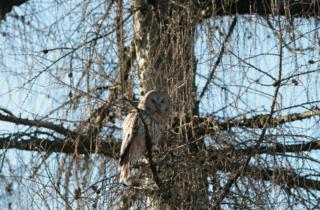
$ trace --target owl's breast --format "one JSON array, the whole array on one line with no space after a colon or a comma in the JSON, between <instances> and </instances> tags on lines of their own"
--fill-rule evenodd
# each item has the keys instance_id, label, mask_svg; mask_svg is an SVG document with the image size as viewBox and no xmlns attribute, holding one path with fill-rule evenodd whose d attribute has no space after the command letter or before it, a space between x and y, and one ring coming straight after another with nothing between
<instances>
[{"instance_id":1,"label":"owl's breast","mask_svg":"<svg viewBox=\"0 0 320 210\"><path fill-rule=\"evenodd\" d=\"M149 120L151 121L148 125L148 130L149 130L152 141L153 146L154 145L156 145L160 142L159 141L161 138L165 128L165 124L164 123L160 123L153 120Z\"/></svg>"}]
</instances>

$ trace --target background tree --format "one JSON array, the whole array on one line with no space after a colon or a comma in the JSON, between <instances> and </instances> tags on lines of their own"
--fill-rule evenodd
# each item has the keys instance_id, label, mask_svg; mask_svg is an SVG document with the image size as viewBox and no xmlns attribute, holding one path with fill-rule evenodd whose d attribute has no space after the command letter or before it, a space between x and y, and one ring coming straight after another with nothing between
<instances>
[{"instance_id":1,"label":"background tree","mask_svg":"<svg viewBox=\"0 0 320 210\"><path fill-rule=\"evenodd\" d=\"M319 205L320 174L318 158L319 152L319 66L318 1L187 1L155 1L137 0L133 2L113 1L52 1L40 2L28 0L0 3L1 79L3 88L0 93L1 103L1 184L5 190L1 194L2 203L9 208L31 208L102 209L116 207L121 203L122 207L196 209L231 208L237 209L314 208ZM173 102L172 113L160 154L151 154L150 178L155 183L145 188L127 187L118 183L117 161L121 142L121 123L124 117L132 108L128 100L135 104L140 96L152 89L168 90ZM15 9L11 9L15 5L21 5Z\"/></svg>"}]
</instances>

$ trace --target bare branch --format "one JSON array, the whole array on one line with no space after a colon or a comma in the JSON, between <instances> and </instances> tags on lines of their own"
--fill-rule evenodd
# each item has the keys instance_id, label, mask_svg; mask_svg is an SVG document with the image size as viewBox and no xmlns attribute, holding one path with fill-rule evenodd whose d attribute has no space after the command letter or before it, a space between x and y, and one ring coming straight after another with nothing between
<instances>
[{"instance_id":1,"label":"bare branch","mask_svg":"<svg viewBox=\"0 0 320 210\"><path fill-rule=\"evenodd\" d=\"M233 127L239 127L258 128L262 129L265 125L266 128L274 128L280 125L291 122L299 121L320 115L320 109L315 107L308 111L300 113L295 113L283 116L275 117L269 119L268 115L258 115L248 119L225 120L224 122L217 121L210 117L205 117L193 116L193 126L197 128L198 135L202 135L210 133L216 133L222 130L227 130Z\"/></svg>"},{"instance_id":2,"label":"bare branch","mask_svg":"<svg viewBox=\"0 0 320 210\"><path fill-rule=\"evenodd\" d=\"M58 125L44 120L34 119L36 120L31 120L23 118L12 116L0 114L0 121L10 122L12 123L29 126L41 127L49 129L61 134L62 134L68 137L73 137L77 136L77 133L66 128L61 125Z\"/></svg>"},{"instance_id":3,"label":"bare branch","mask_svg":"<svg viewBox=\"0 0 320 210\"><path fill-rule=\"evenodd\" d=\"M295 121L307 119L315 116L319 116L320 114L320 109L316 108L314 108L310 110L302 113L296 113L278 117L272 118L268 121L268 115L259 115L249 119L235 120L234 120L227 122L227 121L221 124L222 127L227 127L225 126L232 127L240 127L242 126L252 128L262 128L266 124L267 128L274 128L282 124Z\"/></svg>"},{"instance_id":4,"label":"bare branch","mask_svg":"<svg viewBox=\"0 0 320 210\"><path fill-rule=\"evenodd\" d=\"M204 135L210 133L216 133L222 130L226 130L232 127L244 126L254 128L260 128L267 118L263 115L249 119L228 121L221 123L215 121L211 118L205 117L193 117L193 125L196 129L198 135ZM264 146L260 146L257 148L236 149L233 151L244 155L247 154L275 153L298 152L316 150L320 149L320 141L316 140L308 143L295 144L291 145L276 144L272 147ZM2 121L31 126L46 128L66 136L67 138L78 139L83 142L88 142L84 139L89 139L89 136L82 136L60 125L58 125L42 120L32 120L10 116L0 114L0 120ZM10 148L24 149L31 150L36 150L36 148L42 148L42 151L55 152L60 152L69 153L74 151L73 143L62 141L56 143L50 140L46 141L42 139L35 139L31 142L15 141L10 142ZM294 121L301 120L320 115L320 109L314 109L309 111L301 113L297 113L276 118L272 118L267 125L267 127L272 128L285 123ZM110 157L114 157L112 154L120 149L120 143L114 140L112 140L112 147L105 147L98 153L105 154L109 154ZM78 150L79 153L93 153L98 151L88 149L87 143L82 144L83 149ZM1 142L3 148L8 143L4 142ZM108 149L112 149L113 151L109 151ZM7 138L2 140L8 140ZM106 144L104 141L102 144Z\"/></svg>"},{"instance_id":5,"label":"bare branch","mask_svg":"<svg viewBox=\"0 0 320 210\"><path fill-rule=\"evenodd\" d=\"M199 96L199 102L203 97L208 88L208 87L212 80L215 72L221 61L224 53L225 51L225 46L232 34L236 25L237 21L237 17L234 17L233 21L232 22L228 33L223 42L217 59L212 70L211 70L207 80Z\"/></svg>"},{"instance_id":6,"label":"bare branch","mask_svg":"<svg viewBox=\"0 0 320 210\"><path fill-rule=\"evenodd\" d=\"M294 144L289 145L281 144L275 144L271 146L261 146L257 148L252 147L244 149L239 149L233 150L236 152L235 153L244 155L253 154L265 154L265 153L269 154L282 153L282 154L287 153L306 152L306 151L319 150L320 148L320 140L315 140L317 141L306 142L308 143ZM222 154L227 151L220 151Z\"/></svg>"},{"instance_id":7,"label":"bare branch","mask_svg":"<svg viewBox=\"0 0 320 210\"><path fill-rule=\"evenodd\" d=\"M85 132L90 133L94 136L98 134L102 127L104 122L108 116L108 115L111 111L112 105L114 105L119 93L122 89L119 84L123 85L121 81L122 77L126 82L128 79L129 71L134 60L136 55L134 46L131 46L124 56L125 56L124 64L122 66L124 70L119 73L116 81L114 87L110 88L109 87L110 93L107 101L106 101L98 108L93 112L86 122L86 123L90 123L89 129Z\"/></svg>"},{"instance_id":8,"label":"bare branch","mask_svg":"<svg viewBox=\"0 0 320 210\"><path fill-rule=\"evenodd\" d=\"M17 133L3 137L0 137L0 149L16 149L28 151L34 151L50 153L55 153L78 154L101 154L110 157L116 157L119 155L120 147L121 142L117 141L101 141L91 142L84 139L80 139L76 144L76 141L54 138L53 140L49 140L46 138L40 138L36 136L28 135L21 133L22 134Z\"/></svg>"},{"instance_id":9,"label":"bare branch","mask_svg":"<svg viewBox=\"0 0 320 210\"><path fill-rule=\"evenodd\" d=\"M264 168L253 166L248 165L241 171L240 176L243 177L252 178L258 180L269 181L276 185L281 186L285 186L291 188L297 187L312 190L320 190L320 181L306 178L297 174L293 170L282 168L276 168L272 170ZM234 172L234 169L241 167L241 164L230 163L222 163L222 165L214 166L219 168L217 169L226 172ZM226 167L226 164L229 166L230 167Z\"/></svg>"},{"instance_id":10,"label":"bare branch","mask_svg":"<svg viewBox=\"0 0 320 210\"><path fill-rule=\"evenodd\" d=\"M281 186L285 186L291 188L299 187L302 188L312 190L320 190L320 181L309 179L299 175L290 170L283 168L273 169L275 170L259 168L261 167L247 166L249 167L246 167L242 176L245 176L249 178L257 179L267 181L271 181L273 184Z\"/></svg>"},{"instance_id":11,"label":"bare branch","mask_svg":"<svg viewBox=\"0 0 320 210\"><path fill-rule=\"evenodd\" d=\"M75 150L79 154L101 154L115 159L118 157L120 148L120 141L113 140L111 141L100 141L95 143L100 145L98 146L94 145L88 141L79 141L79 144L75 144L74 141L65 140L57 138L52 140L36 137L32 137L28 140L21 140L21 138L27 136L23 134L19 134L15 135L10 135L0 138L0 148L5 149L11 149L11 148L29 151L47 152L52 153L54 152L70 154L75 154ZM303 144L285 145L279 144L273 147L263 147L255 148L255 150L251 149L228 150L207 150L206 154L209 154L209 159L214 161L215 169L227 172L232 172L234 168L238 168L239 163L236 164L230 161L227 157L231 155L237 154L238 156L242 156L250 154L273 153L278 152L280 153L309 151L315 149L320 149L320 141L315 141ZM241 176L244 176L260 180L271 181L275 184L280 185L280 186L285 184L290 187L300 187L310 189L320 190L320 182L318 181L305 178L293 173L292 171L284 169L278 169L274 171L268 169L264 169L252 166L248 166L241 171ZM224 157L223 161L216 163L219 156ZM208 161L208 155L201 155L197 158L206 158Z\"/></svg>"},{"instance_id":12,"label":"bare branch","mask_svg":"<svg viewBox=\"0 0 320 210\"><path fill-rule=\"evenodd\" d=\"M279 15L291 17L310 17L319 15L319 7L320 3L318 0L314 1L281 1L277 4L273 3L276 1L268 0L240 0L234 1L224 0L214 1L209 0L205 1L201 1L200 10L201 10L200 14L201 18L209 18L215 16L241 15L250 14L257 14L262 16L269 15Z\"/></svg>"},{"instance_id":13,"label":"bare branch","mask_svg":"<svg viewBox=\"0 0 320 210\"><path fill-rule=\"evenodd\" d=\"M219 154L212 152L206 153L206 155L198 155L198 159L205 159L200 162L206 162L206 167L209 173L211 169L214 174L217 171L229 172L233 173L241 168L241 170L239 173L239 177L243 177L252 178L256 180L269 181L276 185L281 186L285 186L291 188L297 187L312 190L320 190L320 181L307 178L296 173L293 169L281 168L275 168L271 169L255 166L250 165L250 164L243 167L243 163L240 162L239 159L229 158L228 157L229 154L225 152Z\"/></svg>"}]
</instances>

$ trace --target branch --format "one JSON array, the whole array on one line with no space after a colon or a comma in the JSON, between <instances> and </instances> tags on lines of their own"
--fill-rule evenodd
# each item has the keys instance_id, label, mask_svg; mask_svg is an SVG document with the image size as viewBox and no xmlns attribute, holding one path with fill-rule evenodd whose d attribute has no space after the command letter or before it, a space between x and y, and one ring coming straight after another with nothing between
<instances>
[{"instance_id":1,"label":"branch","mask_svg":"<svg viewBox=\"0 0 320 210\"><path fill-rule=\"evenodd\" d=\"M284 1L262 0L219 0L215 1L209 0L201 1L200 10L199 12L202 19L218 16L240 15L253 14L257 14L262 16L271 15L278 15L292 17L310 17L319 15L319 9L320 1L318 0L312 1L308 0L292 1ZM273 3L275 2L280 2L277 4Z\"/></svg>"},{"instance_id":2,"label":"branch","mask_svg":"<svg viewBox=\"0 0 320 210\"><path fill-rule=\"evenodd\" d=\"M273 170L254 166L249 166L245 167L240 175L242 177L252 178L258 180L269 181L273 183L274 185L285 186L290 188L294 188L298 187L311 190L320 190L320 181L306 178L297 174L292 170L290 170L283 168L277 168ZM220 169L226 172L233 172L233 170L227 170L231 168L229 167L225 167ZM239 167L242 165L238 164L237 164L233 166L235 167Z\"/></svg>"},{"instance_id":3,"label":"branch","mask_svg":"<svg viewBox=\"0 0 320 210\"><path fill-rule=\"evenodd\" d=\"M41 127L49 129L64 135L67 137L73 137L77 136L77 133L70 130L66 128L61 125L57 125L53 123L47 121L41 120L31 120L14 116L10 115L6 115L0 114L0 121L10 122L12 123L29 126Z\"/></svg>"},{"instance_id":4,"label":"branch","mask_svg":"<svg viewBox=\"0 0 320 210\"><path fill-rule=\"evenodd\" d=\"M11 148L29 151L34 151L51 153L55 152L59 153L74 154L76 150L78 154L99 154L114 158L118 157L121 142L116 140L108 141L100 141L98 146L94 145L88 141L81 141L76 147L74 142L57 138L52 140L36 137L31 137L31 135L21 134L17 134L15 135L9 135L6 137L0 137L0 148L5 149L11 149ZM320 182L318 181L305 178L298 175L289 170L283 169L278 169L274 171L268 169L264 169L252 166L247 166L240 175L259 180L271 181L275 184L282 186L285 185L291 187L300 187L309 189L320 190ZM225 150L216 151L208 150L205 155L200 154L198 158L202 159L203 157L207 161L209 157L211 161L207 168L214 166L217 170L221 170L227 172L233 172L234 168L239 168L240 163L233 163L226 157L233 152L246 156L245 150L235 150L233 151L229 149L229 153ZM247 149L250 154L280 152L293 152L308 151L314 149L320 149L320 141L309 142L311 143L289 145L278 145L275 147L260 147L255 151ZM222 162L216 161L220 157L224 157ZM20 140L27 136L31 139L25 140Z\"/></svg>"},{"instance_id":5,"label":"branch","mask_svg":"<svg viewBox=\"0 0 320 210\"><path fill-rule=\"evenodd\" d=\"M286 145L284 144L275 144L271 146L261 146L257 148L253 147L248 148L244 149L236 149L232 152L243 155L256 154L268 154L283 153L281 154L288 153L292 153L305 152L315 150L319 150L320 148L320 140L315 140L317 141L312 141L307 143L295 144ZM222 154L226 152L227 152L227 150L230 152L230 148L225 150L221 150L218 152Z\"/></svg>"},{"instance_id":6,"label":"branch","mask_svg":"<svg viewBox=\"0 0 320 210\"><path fill-rule=\"evenodd\" d=\"M211 70L207 80L199 96L199 100L198 103L200 102L208 88L213 78L214 74L222 59L223 55L225 51L225 46L232 34L236 25L237 21L237 17L234 17L234 18L229 29L229 31L223 42L217 59L212 70Z\"/></svg>"},{"instance_id":7,"label":"branch","mask_svg":"<svg viewBox=\"0 0 320 210\"><path fill-rule=\"evenodd\" d=\"M120 142L115 140L107 142L103 141L99 142L100 146L97 148L88 142L79 144L75 146L74 142L70 141L65 141L61 139L49 140L37 137L33 137L29 140L19 140L19 137L26 136L22 134L19 134L14 137L12 135L0 138L0 148L5 149L9 149L11 148L29 151L50 152L48 153L57 152L72 154L76 151L80 154L88 154L92 153L105 155L110 157L114 157L118 156L120 148ZM284 185L291 187L300 187L309 189L320 190L320 182L318 181L305 178L298 175L289 170L283 169L278 169L274 171L268 169L264 169L252 166L248 166L242 171L241 176L245 176L259 180L271 181L275 184L283 186ZM227 172L232 172L234 168L238 168L242 164L236 163L232 163L228 158L224 158L221 162L215 161L219 158L219 154L215 152L210 152L209 158L215 162L208 166L214 166L217 170L221 170ZM273 150L278 151L283 150L285 147L289 150L285 152L294 152L303 151L307 148L312 149L320 149L320 141L319 141L298 145L282 145L283 147L278 146ZM266 149L262 147L258 149L258 153L269 152L273 149ZM197 158L208 158L208 155L201 155ZM226 157L226 151L220 153L225 155L220 157ZM236 152L242 151L240 149Z\"/></svg>"},{"instance_id":8,"label":"branch","mask_svg":"<svg viewBox=\"0 0 320 210\"><path fill-rule=\"evenodd\" d=\"M204 167L208 170L209 174L216 173L216 171L221 171L233 174L237 172L240 168L242 169L239 174L239 177L251 178L256 180L269 181L274 185L283 186L294 188L298 187L311 190L320 190L320 181L306 178L306 176L302 176L296 173L294 170L285 168L275 168L272 170L268 168L264 168L260 166L256 166L248 165L244 167L239 159L229 158L224 154L206 153L206 155L199 156L199 162L204 163Z\"/></svg>"},{"instance_id":9,"label":"branch","mask_svg":"<svg viewBox=\"0 0 320 210\"><path fill-rule=\"evenodd\" d=\"M83 154L101 154L110 157L115 157L119 155L120 147L120 141L100 141L95 143L82 139L79 140L77 144L75 141L56 138L50 140L46 138L40 138L31 134L16 133L16 134L9 135L4 137L0 137L0 149L16 149L28 151L34 151L50 153Z\"/></svg>"},{"instance_id":10,"label":"branch","mask_svg":"<svg viewBox=\"0 0 320 210\"><path fill-rule=\"evenodd\" d=\"M257 180L268 181L272 182L273 185L284 186L291 188L295 188L297 187L312 190L320 190L320 181L318 180L309 179L296 173L292 170L284 168L276 168L273 170L255 166L248 165L242 169L239 176L242 177L251 178ZM234 172L244 165L240 164L242 163L236 162L238 163L232 162L229 160L231 159L223 158L223 160L212 163L211 168L214 167L214 171L218 170L230 173L236 173Z\"/></svg>"},{"instance_id":11,"label":"branch","mask_svg":"<svg viewBox=\"0 0 320 210\"><path fill-rule=\"evenodd\" d=\"M290 187L290 188L294 188L298 187L311 190L320 190L320 181L316 180L309 179L294 173L294 171L282 168L275 169L273 170L269 169L265 169L258 167L253 166L249 166L247 167L246 167L243 174L242 175L247 177L250 178L262 180L267 181L271 181L272 183L276 185Z\"/></svg>"},{"instance_id":12,"label":"branch","mask_svg":"<svg viewBox=\"0 0 320 210\"><path fill-rule=\"evenodd\" d=\"M222 127L240 127L242 126L252 128L262 128L265 126L268 128L274 128L282 124L284 124L290 122L302 120L310 118L315 116L319 116L320 114L320 109L316 108L312 108L311 110L305 112L299 113L295 113L283 116L272 118L268 120L268 115L259 115L249 119L245 119L237 120L227 121L221 124Z\"/></svg>"},{"instance_id":13,"label":"branch","mask_svg":"<svg viewBox=\"0 0 320 210\"><path fill-rule=\"evenodd\" d=\"M25 134L14 134L4 137L0 137L0 149L17 149L29 151L51 152L66 153L74 153L76 148L79 154L89 154L93 153L105 155L109 157L117 159L120 150L121 142L117 140L103 141L99 141L98 145L100 146L96 147L83 138L78 142L82 142L76 147L74 141L66 140L57 138L50 140L43 138L33 137L28 140L24 139ZM290 153L305 152L320 149L320 140L317 140L306 143L288 145L282 144L276 144L272 146L261 146L257 148L252 147L243 149L231 149L231 148L215 150L213 149L206 149L207 153L225 156L242 156L256 154L269 154L282 153L280 154Z\"/></svg>"},{"instance_id":14,"label":"branch","mask_svg":"<svg viewBox=\"0 0 320 210\"><path fill-rule=\"evenodd\" d=\"M85 123L90 125L88 129L87 128L86 133L90 133L90 135L95 136L100 132L102 127L103 127L103 123L107 118L109 115L114 104L119 96L120 93L123 92L122 89L121 84L122 86L121 78L125 80L123 81L128 81L130 70L132 66L132 64L136 57L135 49L132 44L132 46L128 50L127 54L125 54L125 58L123 66L124 70L125 71L120 71L120 72L117 77L115 84L112 88L109 88L110 92L108 98L108 100L104 102L101 106L96 109L86 121Z\"/></svg>"},{"instance_id":15,"label":"branch","mask_svg":"<svg viewBox=\"0 0 320 210\"><path fill-rule=\"evenodd\" d=\"M90 133L85 133L89 135L81 135L62 126L54 124L53 123L41 120L32 120L0 114L0 120L2 121L25 125L30 126L41 127L49 129L63 135L68 139L77 139L77 141L82 142L78 147L78 151L80 154L85 153L95 153L104 154L110 157L116 157L120 148L120 144L115 139L108 143L101 140L101 148L97 151L90 149ZM210 133L217 133L223 130L227 130L231 127L235 127L244 126L254 128L260 128L264 122L265 118L265 115L261 115L250 119L236 120L227 121L222 123L216 121L211 118L205 117L194 117L192 123L198 136ZM27 150L37 150L37 148L42 148L41 151L71 153L73 153L75 148L74 143L70 141L54 141L34 138L31 142L26 141L12 140L8 145L8 142L1 142L0 148L5 148L7 144L8 148L13 148ZM320 149L320 141L316 140L308 143L294 144L290 145L278 144L271 146L260 146L257 148L235 149L232 152L238 153L243 155L269 153L269 154L274 153L300 152ZM310 118L310 117L320 115L320 109L314 109L309 111L301 113L297 113L276 118L271 118L267 126L270 127L274 127L289 122ZM213 151L216 153L224 153L228 151L222 149L218 151ZM9 140L0 138L0 140Z\"/></svg>"},{"instance_id":16,"label":"branch","mask_svg":"<svg viewBox=\"0 0 320 210\"><path fill-rule=\"evenodd\" d=\"M313 108L310 110L305 112L299 113L295 113L283 116L269 118L269 115L258 115L248 119L225 120L224 122L220 122L210 117L206 117L194 116L191 123L197 132L198 136L204 135L210 133L217 133L223 130L228 130L233 127L238 127L257 128L261 129L265 127L268 128L275 128L280 125L291 122L305 120L303 119L308 119L315 116L320 116L320 108Z\"/></svg>"}]
</instances>

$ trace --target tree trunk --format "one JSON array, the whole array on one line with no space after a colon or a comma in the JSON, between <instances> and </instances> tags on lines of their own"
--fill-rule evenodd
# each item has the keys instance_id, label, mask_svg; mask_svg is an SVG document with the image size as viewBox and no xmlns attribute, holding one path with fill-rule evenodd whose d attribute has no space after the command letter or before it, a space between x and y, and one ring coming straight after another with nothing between
<instances>
[{"instance_id":1,"label":"tree trunk","mask_svg":"<svg viewBox=\"0 0 320 210\"><path fill-rule=\"evenodd\" d=\"M146 199L150 209L164 209L168 208L189 209L204 209L207 202L207 190L206 177L194 161L192 161L192 154L199 151L198 145L190 144L192 131L189 127L182 126L186 121L191 119L196 110L194 101L195 93L195 61L194 48L196 24L195 7L190 1L188 4L178 2L172 3L168 1L152 1L152 3L142 0L136 0L134 8L134 19L135 47L140 78L141 96L151 89L158 89L168 91L171 97L172 103L172 118L178 116L180 120L178 134L169 133L165 139L167 149L164 151L170 151L165 158L163 158L164 152L160 153L160 159L164 159L160 164L160 168L159 177L163 186L159 186L161 196L150 196ZM171 125L175 124L171 121ZM179 146L180 149L175 149Z\"/></svg>"}]
</instances>

